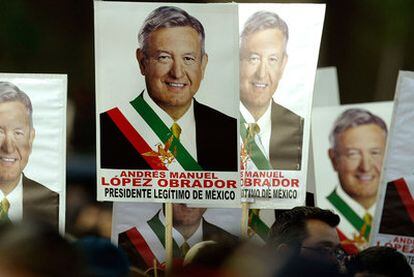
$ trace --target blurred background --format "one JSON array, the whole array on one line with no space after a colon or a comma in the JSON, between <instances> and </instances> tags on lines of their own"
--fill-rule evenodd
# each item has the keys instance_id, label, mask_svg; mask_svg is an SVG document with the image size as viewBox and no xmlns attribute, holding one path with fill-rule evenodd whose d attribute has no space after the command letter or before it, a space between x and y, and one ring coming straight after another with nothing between
<instances>
[{"instance_id":1,"label":"blurred background","mask_svg":"<svg viewBox=\"0 0 414 277\"><path fill-rule=\"evenodd\" d=\"M111 203L96 203L95 174L95 106L93 0L0 0L0 72L17 73L57 73L68 74L68 127L67 154L67 199L66 230L76 235L95 234L108 237L110 233L111 219ZM336 0L334 1L276 1L280 3L326 3L326 14L318 67L335 66L337 69L341 104L393 100L398 70L414 70L414 17L410 15L414 9L414 0ZM184 2L226 2L224 1L180 1Z\"/></svg>"}]
</instances>

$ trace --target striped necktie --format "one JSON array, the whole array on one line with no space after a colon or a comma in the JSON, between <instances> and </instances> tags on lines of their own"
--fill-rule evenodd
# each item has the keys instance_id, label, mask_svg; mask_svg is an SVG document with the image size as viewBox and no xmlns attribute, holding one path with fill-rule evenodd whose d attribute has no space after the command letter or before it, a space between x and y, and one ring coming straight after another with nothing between
<instances>
[{"instance_id":1,"label":"striped necktie","mask_svg":"<svg viewBox=\"0 0 414 277\"><path fill-rule=\"evenodd\" d=\"M4 197L2 201L0 203L0 221L1 223L10 222L10 220L8 216L8 212L10 207L10 204L6 197Z\"/></svg>"},{"instance_id":2,"label":"striped necktie","mask_svg":"<svg viewBox=\"0 0 414 277\"><path fill-rule=\"evenodd\" d=\"M170 130L171 128L172 133L176 139L178 139L179 140L182 129L181 128L176 122L174 122L171 127Z\"/></svg>"}]
</instances>

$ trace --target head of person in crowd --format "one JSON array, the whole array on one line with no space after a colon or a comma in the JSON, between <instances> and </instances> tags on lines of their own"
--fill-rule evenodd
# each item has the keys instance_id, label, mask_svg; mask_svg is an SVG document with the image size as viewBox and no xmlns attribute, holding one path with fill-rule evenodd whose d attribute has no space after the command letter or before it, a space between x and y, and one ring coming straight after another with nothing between
<instances>
[{"instance_id":1,"label":"head of person in crowd","mask_svg":"<svg viewBox=\"0 0 414 277\"><path fill-rule=\"evenodd\" d=\"M28 162L31 153L33 141L35 137L35 131L33 127L32 114L32 105L28 96L16 86L9 82L0 82L0 188L5 196L16 187L21 177L22 173Z\"/></svg>"},{"instance_id":2,"label":"head of person in crowd","mask_svg":"<svg viewBox=\"0 0 414 277\"><path fill-rule=\"evenodd\" d=\"M282 77L288 58L286 50L289 34L288 27L284 20L279 17L276 13L265 11L259 11L250 16L246 22L240 38L240 100L256 120L262 116L270 105L273 96L277 89L279 82Z\"/></svg>"},{"instance_id":3,"label":"head of person in crowd","mask_svg":"<svg viewBox=\"0 0 414 277\"><path fill-rule=\"evenodd\" d=\"M205 35L204 28L198 19L190 15L185 11L176 7L164 6L156 9L146 18L139 32L138 37L139 47L136 52L136 57L140 67L141 74L145 77L146 87L149 94L155 103L170 115L174 120L178 119L189 109L193 97L199 89L202 78L203 79L206 66L209 58L205 52Z\"/></svg>"},{"instance_id":4,"label":"head of person in crowd","mask_svg":"<svg viewBox=\"0 0 414 277\"><path fill-rule=\"evenodd\" d=\"M20 224L6 225L1 226L0 233L0 276L17 277L63 277L84 276L85 268L81 257L75 246L65 239L56 231L48 226L30 222Z\"/></svg>"},{"instance_id":5,"label":"head of person in crowd","mask_svg":"<svg viewBox=\"0 0 414 277\"><path fill-rule=\"evenodd\" d=\"M184 238L190 238L197 229L201 223L205 212L208 209L204 208L191 208L184 204L173 204L173 227L177 230L182 234Z\"/></svg>"},{"instance_id":6,"label":"head of person in crowd","mask_svg":"<svg viewBox=\"0 0 414 277\"><path fill-rule=\"evenodd\" d=\"M340 248L339 239L336 230L336 228L340 221L339 216L328 210L321 209L316 207L296 207L279 214L276 218L270 230L267 247L272 249L278 259L285 259L286 261L300 257L305 258L311 261L335 265L339 268L345 256L344 251Z\"/></svg>"},{"instance_id":7,"label":"head of person in crowd","mask_svg":"<svg viewBox=\"0 0 414 277\"><path fill-rule=\"evenodd\" d=\"M394 276L405 277L409 277L413 276L413 271L407 261L406 257L395 249L393 248L381 246L376 246L365 249L355 256L351 258L347 266L350 276L361 277L370 277L374 276L381 277L390 277Z\"/></svg>"},{"instance_id":8,"label":"head of person in crowd","mask_svg":"<svg viewBox=\"0 0 414 277\"><path fill-rule=\"evenodd\" d=\"M353 108L345 111L337 118L335 122L329 137L331 145L328 153L333 166L338 175L341 188L353 199L366 209L369 209L376 201L380 175L385 149L387 133L387 128L385 122L379 117L364 109L359 109Z\"/></svg>"},{"instance_id":9,"label":"head of person in crowd","mask_svg":"<svg viewBox=\"0 0 414 277\"><path fill-rule=\"evenodd\" d=\"M129 263L127 255L122 250L111 243L109 239L91 236L77 240L75 244L85 263L85 272L86 276L112 277L114 276L121 277L125 277L129 276Z\"/></svg>"}]
</instances>

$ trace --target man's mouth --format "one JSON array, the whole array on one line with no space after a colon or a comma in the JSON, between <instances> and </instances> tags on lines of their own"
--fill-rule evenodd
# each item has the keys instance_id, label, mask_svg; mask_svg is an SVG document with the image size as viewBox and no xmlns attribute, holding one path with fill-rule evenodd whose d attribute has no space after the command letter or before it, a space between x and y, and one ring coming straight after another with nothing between
<instances>
[{"instance_id":1,"label":"man's mouth","mask_svg":"<svg viewBox=\"0 0 414 277\"><path fill-rule=\"evenodd\" d=\"M356 176L358 180L365 182L367 182L372 181L375 177L374 175L368 174L357 174Z\"/></svg>"},{"instance_id":2,"label":"man's mouth","mask_svg":"<svg viewBox=\"0 0 414 277\"><path fill-rule=\"evenodd\" d=\"M186 85L185 83L171 82L166 82L167 85L175 88L182 88L186 86Z\"/></svg>"},{"instance_id":3,"label":"man's mouth","mask_svg":"<svg viewBox=\"0 0 414 277\"><path fill-rule=\"evenodd\" d=\"M258 82L252 82L252 85L257 88L266 88L268 85L269 84Z\"/></svg>"},{"instance_id":4,"label":"man's mouth","mask_svg":"<svg viewBox=\"0 0 414 277\"><path fill-rule=\"evenodd\" d=\"M17 161L19 159L11 157L0 156L0 161L6 163L13 163Z\"/></svg>"}]
</instances>

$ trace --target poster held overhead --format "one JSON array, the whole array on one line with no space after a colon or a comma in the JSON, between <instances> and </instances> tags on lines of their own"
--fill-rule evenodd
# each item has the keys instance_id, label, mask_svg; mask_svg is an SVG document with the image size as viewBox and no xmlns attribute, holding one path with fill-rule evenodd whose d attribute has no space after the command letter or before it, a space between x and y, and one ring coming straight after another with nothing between
<instances>
[{"instance_id":1,"label":"poster held overhead","mask_svg":"<svg viewBox=\"0 0 414 277\"><path fill-rule=\"evenodd\" d=\"M168 6L158 3L133 3L95 2L96 80L97 130L98 200L152 202L166 202L239 206L239 191L237 125L238 108L237 33L237 12L235 4L198 5L192 4L176 4ZM223 22L218 26L217 21Z\"/></svg>"},{"instance_id":2,"label":"poster held overhead","mask_svg":"<svg viewBox=\"0 0 414 277\"><path fill-rule=\"evenodd\" d=\"M388 246L396 249L406 256L408 262L413 269L414 267L414 256L412 252L414 245L414 177L413 173L414 149L412 146L412 140L414 133L414 128L412 123L414 119L413 104L414 106L414 72L404 71L400 71L397 83L392 121L384 164L383 172L380 184L378 207L375 215L373 228L371 236L370 245Z\"/></svg>"},{"instance_id":3,"label":"poster held overhead","mask_svg":"<svg viewBox=\"0 0 414 277\"><path fill-rule=\"evenodd\" d=\"M312 95L324 17L325 5L292 4L239 4L240 55L240 127L242 200L250 203L251 208L289 208L304 204L306 191L307 160L309 145L310 116L312 103Z\"/></svg>"},{"instance_id":4,"label":"poster held overhead","mask_svg":"<svg viewBox=\"0 0 414 277\"><path fill-rule=\"evenodd\" d=\"M342 218L337 230L343 248L351 254L367 247L373 216L375 212L377 195L389 124L392 111L392 102L383 102L381 103L371 103L315 108L313 112L312 126L312 132L314 148L316 187L316 205L321 208L332 210Z\"/></svg>"},{"instance_id":5,"label":"poster held overhead","mask_svg":"<svg viewBox=\"0 0 414 277\"><path fill-rule=\"evenodd\" d=\"M64 234L65 214L65 208L66 114L67 75L45 74L18 74L0 73L0 197L2 204L0 215L2 221L18 222L24 220L44 222Z\"/></svg>"}]
</instances>

